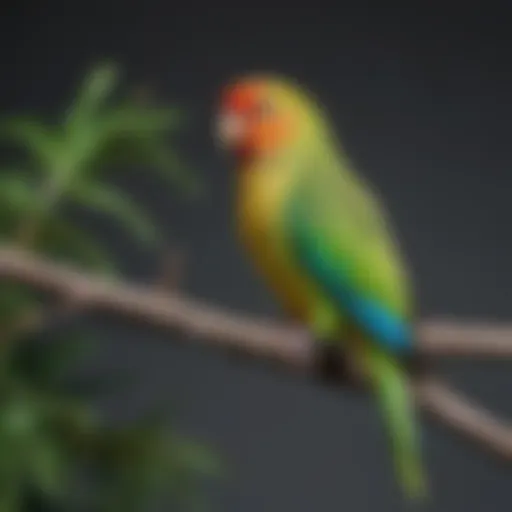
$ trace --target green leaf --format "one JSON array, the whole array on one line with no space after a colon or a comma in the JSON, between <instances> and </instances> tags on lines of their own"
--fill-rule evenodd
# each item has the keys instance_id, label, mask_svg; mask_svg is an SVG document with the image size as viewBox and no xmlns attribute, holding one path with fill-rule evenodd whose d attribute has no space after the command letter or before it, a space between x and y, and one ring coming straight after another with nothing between
<instances>
[{"instance_id":1,"label":"green leaf","mask_svg":"<svg viewBox=\"0 0 512 512\"><path fill-rule=\"evenodd\" d=\"M211 449L195 441L183 438L180 438L175 441L176 451L180 453L186 466L191 470L206 476L219 476L222 467L219 459L211 450Z\"/></svg>"},{"instance_id":2,"label":"green leaf","mask_svg":"<svg viewBox=\"0 0 512 512\"><path fill-rule=\"evenodd\" d=\"M208 451L197 444L175 435L173 431L162 423L149 425L145 425L121 429L110 434L109 446L117 448L110 451L109 465L114 476L108 491L116 498L116 505L120 509L136 499L143 503L153 497L171 497L178 501L192 503L196 489L197 477L217 471L211 468L217 467ZM123 489L130 489L129 495Z\"/></svg>"},{"instance_id":3,"label":"green leaf","mask_svg":"<svg viewBox=\"0 0 512 512\"><path fill-rule=\"evenodd\" d=\"M110 62L105 62L94 67L85 77L74 104L68 112L67 123L68 130L72 132L81 132L84 123L89 123L91 120L104 105L107 100L113 92L119 81L119 71L116 65Z\"/></svg>"},{"instance_id":4,"label":"green leaf","mask_svg":"<svg viewBox=\"0 0 512 512\"><path fill-rule=\"evenodd\" d=\"M32 388L42 391L48 391L59 392L59 386L63 386L65 377L82 359L90 351L94 342L80 333L72 333L66 332L64 335L52 334L52 342L44 342L38 336L33 339L29 339L17 344L11 356L11 368L14 373ZM66 394L70 391L66 388Z\"/></svg>"},{"instance_id":5,"label":"green leaf","mask_svg":"<svg viewBox=\"0 0 512 512\"><path fill-rule=\"evenodd\" d=\"M43 210L43 202L44 198L41 193L39 185L30 174L20 172L12 172L6 172L0 175L0 235L11 238L17 236L20 229L28 222L33 219L41 219L41 213Z\"/></svg>"},{"instance_id":6,"label":"green leaf","mask_svg":"<svg viewBox=\"0 0 512 512\"><path fill-rule=\"evenodd\" d=\"M116 265L106 250L100 247L94 239L83 230L78 228L65 220L53 217L42 227L41 240L41 250L45 253L61 260L69 260L76 264L83 265L88 268L95 269L113 275L117 273Z\"/></svg>"},{"instance_id":7,"label":"green leaf","mask_svg":"<svg viewBox=\"0 0 512 512\"><path fill-rule=\"evenodd\" d=\"M114 167L125 165L147 167L149 171L162 178L169 185L177 188L189 198L194 199L204 197L205 189L196 172L185 163L161 136L139 138L138 140L122 139L113 140L98 154L94 169L102 169L106 166L112 171Z\"/></svg>"},{"instance_id":8,"label":"green leaf","mask_svg":"<svg viewBox=\"0 0 512 512\"><path fill-rule=\"evenodd\" d=\"M147 165L155 172L159 174L174 186L178 186L190 196L197 196L202 192L199 182L191 170L178 158L165 139L168 133L179 127L185 117L179 108L150 108L127 104L107 113L99 123L97 131L99 135L95 154L89 164L93 168L102 168L106 166L125 164L134 164Z\"/></svg>"},{"instance_id":9,"label":"green leaf","mask_svg":"<svg viewBox=\"0 0 512 512\"><path fill-rule=\"evenodd\" d=\"M34 204L37 204L38 194L39 191L37 185L32 178L23 172L3 171L0 175L0 209L13 209L17 211L24 210L29 213L35 210Z\"/></svg>"},{"instance_id":10,"label":"green leaf","mask_svg":"<svg viewBox=\"0 0 512 512\"><path fill-rule=\"evenodd\" d=\"M22 508L23 496L23 487L21 478L13 478L0 482L0 510L3 512L23 512Z\"/></svg>"},{"instance_id":11,"label":"green leaf","mask_svg":"<svg viewBox=\"0 0 512 512\"><path fill-rule=\"evenodd\" d=\"M62 167L72 169L75 175L85 173L91 174L96 168L112 164L112 155L118 157L122 154L133 152L131 148L136 148L144 143L146 139L150 140L159 134L164 133L178 123L177 117L178 115L175 109L143 109L133 105L128 105L108 111L75 124L75 127L68 140L67 153L67 161Z\"/></svg>"},{"instance_id":12,"label":"green leaf","mask_svg":"<svg viewBox=\"0 0 512 512\"><path fill-rule=\"evenodd\" d=\"M16 322L21 315L34 308L39 306L41 302L37 295L30 287L13 282L3 281L0 290L0 327L3 329L8 328L11 322Z\"/></svg>"},{"instance_id":13,"label":"green leaf","mask_svg":"<svg viewBox=\"0 0 512 512\"><path fill-rule=\"evenodd\" d=\"M140 106L132 102L126 102L125 104L114 108L106 112L98 122L97 127L101 134L102 140L106 141L124 138L136 139L154 135L167 133L171 130L174 130L180 126L184 117L182 110L176 107L154 107Z\"/></svg>"},{"instance_id":14,"label":"green leaf","mask_svg":"<svg viewBox=\"0 0 512 512\"><path fill-rule=\"evenodd\" d=\"M65 154L59 166L62 172L73 178L82 173L87 167L87 163L96 153L101 141L101 135L98 128L98 121L106 107L106 103L113 92L119 80L119 73L117 67L112 63L103 63L90 71L86 76L75 101L68 111L65 127L66 143Z\"/></svg>"},{"instance_id":15,"label":"green leaf","mask_svg":"<svg viewBox=\"0 0 512 512\"><path fill-rule=\"evenodd\" d=\"M20 116L5 120L0 125L0 137L26 149L31 157L40 165L43 172L51 173L55 170L63 148L63 142L62 138L56 129L41 122L38 119L24 116Z\"/></svg>"},{"instance_id":16,"label":"green leaf","mask_svg":"<svg viewBox=\"0 0 512 512\"><path fill-rule=\"evenodd\" d=\"M108 472L101 477L103 484L104 499L113 510L122 510L124 506L129 510L138 510L131 508L137 503L141 508L145 505L148 498L162 488L161 471L156 449L159 432L155 430L139 429L135 427L123 427L115 429L109 429L105 431L103 437L105 447L97 452L98 460L103 470Z\"/></svg>"},{"instance_id":17,"label":"green leaf","mask_svg":"<svg viewBox=\"0 0 512 512\"><path fill-rule=\"evenodd\" d=\"M140 154L145 156L145 161L140 162L147 164L152 170L156 174L173 186L177 186L188 198L195 199L202 198L205 194L205 190L204 186L195 172L173 151L162 141L154 141L146 141L146 146L140 148L145 152Z\"/></svg>"},{"instance_id":18,"label":"green leaf","mask_svg":"<svg viewBox=\"0 0 512 512\"><path fill-rule=\"evenodd\" d=\"M70 402L69 397L62 397L60 404L58 400L59 396L54 394L49 396L47 403L47 408L52 414L51 430L65 443L68 452L74 457L76 462L80 460L83 462L89 455L89 451L93 446L98 433L102 429L99 413L86 404L76 399Z\"/></svg>"},{"instance_id":19,"label":"green leaf","mask_svg":"<svg viewBox=\"0 0 512 512\"><path fill-rule=\"evenodd\" d=\"M71 198L76 203L86 207L96 212L107 215L123 225L126 231L138 238L142 243L154 245L162 239L162 235L151 220L144 211L140 209L137 203L127 196L120 190L106 184L90 182L91 183L81 183L71 191Z\"/></svg>"},{"instance_id":20,"label":"green leaf","mask_svg":"<svg viewBox=\"0 0 512 512\"><path fill-rule=\"evenodd\" d=\"M30 479L30 483L46 497L61 498L65 495L69 481L69 473L70 469L65 451L67 448L50 437L40 434L33 441L31 448Z\"/></svg>"}]
</instances>

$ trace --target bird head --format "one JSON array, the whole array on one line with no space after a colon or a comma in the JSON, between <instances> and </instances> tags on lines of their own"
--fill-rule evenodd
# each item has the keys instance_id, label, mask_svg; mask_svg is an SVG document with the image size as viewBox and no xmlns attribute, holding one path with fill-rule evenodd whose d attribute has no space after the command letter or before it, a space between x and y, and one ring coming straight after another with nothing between
<instances>
[{"instance_id":1,"label":"bird head","mask_svg":"<svg viewBox=\"0 0 512 512\"><path fill-rule=\"evenodd\" d=\"M225 149L239 156L250 157L257 157L283 148L305 133L312 110L312 104L299 86L286 79L273 76L252 75L242 77L232 81L222 89L215 128L218 140Z\"/></svg>"}]
</instances>

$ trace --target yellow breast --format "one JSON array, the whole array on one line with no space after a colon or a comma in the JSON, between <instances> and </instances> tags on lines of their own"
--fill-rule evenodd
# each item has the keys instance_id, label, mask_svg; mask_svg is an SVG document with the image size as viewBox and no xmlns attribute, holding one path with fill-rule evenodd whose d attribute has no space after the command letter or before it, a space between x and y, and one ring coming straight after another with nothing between
<instances>
[{"instance_id":1,"label":"yellow breast","mask_svg":"<svg viewBox=\"0 0 512 512\"><path fill-rule=\"evenodd\" d=\"M296 268L287 250L281 229L282 209L286 202L286 197L290 189L290 177L271 168L246 169L238 175L237 189L237 230L241 242L260 274L282 303L288 313L297 318L307 322L312 298L312 292L308 283Z\"/></svg>"}]
</instances>

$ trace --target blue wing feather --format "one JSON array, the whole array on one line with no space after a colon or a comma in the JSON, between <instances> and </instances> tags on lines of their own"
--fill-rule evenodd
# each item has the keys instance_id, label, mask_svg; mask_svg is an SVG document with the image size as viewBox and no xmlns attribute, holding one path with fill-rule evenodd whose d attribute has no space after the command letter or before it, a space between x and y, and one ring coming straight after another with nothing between
<instances>
[{"instance_id":1,"label":"blue wing feather","mask_svg":"<svg viewBox=\"0 0 512 512\"><path fill-rule=\"evenodd\" d=\"M339 258L335 258L323 247L319 246L318 241L308 235L308 230L301 229L295 231L293 239L297 258L300 264L316 282L328 297L333 300L343 313L357 325L361 331L374 341L395 352L407 352L411 347L411 329L409 323L374 299L364 296L358 288L351 281L351 275L349 269L342 266Z\"/></svg>"}]
</instances>

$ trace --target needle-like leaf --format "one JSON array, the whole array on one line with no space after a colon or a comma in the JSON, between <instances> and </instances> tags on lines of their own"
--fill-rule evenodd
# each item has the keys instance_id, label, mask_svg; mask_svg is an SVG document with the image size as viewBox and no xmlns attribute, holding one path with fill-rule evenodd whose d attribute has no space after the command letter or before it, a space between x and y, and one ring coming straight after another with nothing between
<instances>
[{"instance_id":1,"label":"needle-like leaf","mask_svg":"<svg viewBox=\"0 0 512 512\"><path fill-rule=\"evenodd\" d=\"M146 244L155 244L161 239L161 235L153 222L143 210L139 207L137 203L119 189L104 183L91 182L87 183L82 183L71 191L70 198L73 201L92 210L109 216L123 225L127 232L136 236L138 240Z\"/></svg>"},{"instance_id":2,"label":"needle-like leaf","mask_svg":"<svg viewBox=\"0 0 512 512\"><path fill-rule=\"evenodd\" d=\"M37 201L37 197L38 191L37 184L34 179L22 171L15 171L5 170L0 173L0 209L4 208L13 209L24 209L28 212Z\"/></svg>"},{"instance_id":3,"label":"needle-like leaf","mask_svg":"<svg viewBox=\"0 0 512 512\"><path fill-rule=\"evenodd\" d=\"M110 62L106 62L96 66L87 74L77 95L75 102L69 110L66 122L66 127L68 132L80 132L80 126L91 122L94 118L104 106L114 91L119 81L119 71L116 65Z\"/></svg>"},{"instance_id":4,"label":"needle-like leaf","mask_svg":"<svg viewBox=\"0 0 512 512\"><path fill-rule=\"evenodd\" d=\"M42 172L51 173L55 171L63 149L63 139L57 128L47 125L35 118L23 116L19 116L14 118L8 119L0 123L0 137L26 150L28 155L39 167Z\"/></svg>"},{"instance_id":5,"label":"needle-like leaf","mask_svg":"<svg viewBox=\"0 0 512 512\"><path fill-rule=\"evenodd\" d=\"M41 250L47 254L52 256L60 260L72 261L75 263L110 274L116 274L116 266L108 252L97 243L92 236L87 233L82 229L78 229L75 225L63 219L54 217L49 220L42 229L41 244Z\"/></svg>"}]
</instances>

